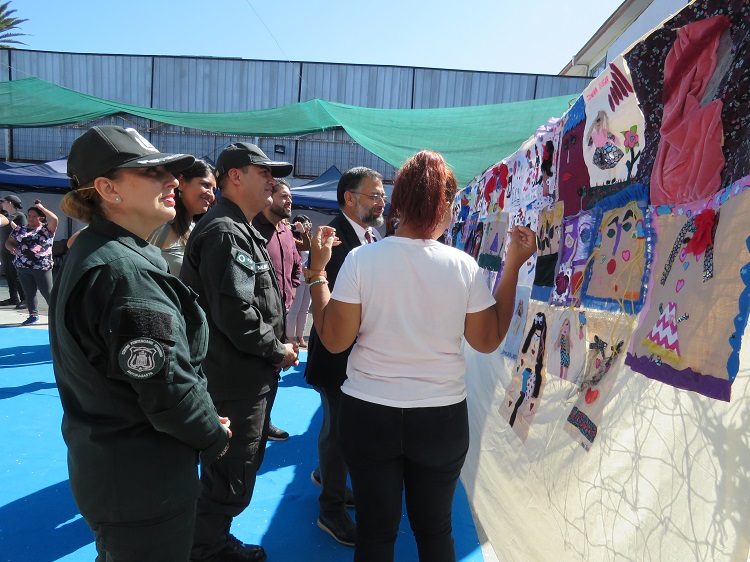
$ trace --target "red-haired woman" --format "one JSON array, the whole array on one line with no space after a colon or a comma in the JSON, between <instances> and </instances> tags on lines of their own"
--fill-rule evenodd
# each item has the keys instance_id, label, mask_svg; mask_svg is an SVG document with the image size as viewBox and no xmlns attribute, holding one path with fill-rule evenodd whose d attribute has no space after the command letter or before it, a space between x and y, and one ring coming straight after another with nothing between
<instances>
[{"instance_id":1,"label":"red-haired woman","mask_svg":"<svg viewBox=\"0 0 750 562\"><path fill-rule=\"evenodd\" d=\"M523 227L514 227L502 277L493 298L475 261L465 253L436 241L451 220L451 207L458 186L442 155L424 150L410 158L396 175L390 213L397 213L400 219L395 235L376 243L353 249L339 272L333 296L329 293L324 272L336 235L330 227L320 227L312 239L309 280L312 295L314 324L323 344L333 353L344 351L357 339L349 359L339 415L338 435L350 472L357 507L355 561L391 562L402 510L402 493L404 489L410 524L416 538L420 560L434 562L455 561L451 521L452 500L469 443L462 336L478 351L490 354L503 340L511 319L519 268L536 250L535 232Z\"/></svg>"}]
</instances>

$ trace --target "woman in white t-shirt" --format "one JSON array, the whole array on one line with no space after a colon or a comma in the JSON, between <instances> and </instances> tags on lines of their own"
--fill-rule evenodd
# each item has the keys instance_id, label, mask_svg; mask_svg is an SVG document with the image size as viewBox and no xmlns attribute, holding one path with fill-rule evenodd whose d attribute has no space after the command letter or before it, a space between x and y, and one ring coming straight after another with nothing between
<instances>
[{"instance_id":1,"label":"woman in white t-shirt","mask_svg":"<svg viewBox=\"0 0 750 562\"><path fill-rule=\"evenodd\" d=\"M451 530L451 508L456 485L468 449L469 435L462 336L479 352L490 353L501 344L511 319L519 268L536 250L535 233L524 227L514 227L501 279L493 298L476 263L469 255L435 241L447 229L458 184L441 155L425 150L411 157L396 175L390 213L398 213L400 220L396 234L376 243L360 246L349 253L338 275L333 296L328 290L324 270L335 242L335 230L321 226L312 239L310 268L306 276L311 289L314 325L324 346L336 354L357 341L350 355L339 415L338 436L348 465L357 506L355 561L391 562L402 510L402 492L405 488L407 510L421 560L433 562L456 561Z\"/></svg>"}]
</instances>

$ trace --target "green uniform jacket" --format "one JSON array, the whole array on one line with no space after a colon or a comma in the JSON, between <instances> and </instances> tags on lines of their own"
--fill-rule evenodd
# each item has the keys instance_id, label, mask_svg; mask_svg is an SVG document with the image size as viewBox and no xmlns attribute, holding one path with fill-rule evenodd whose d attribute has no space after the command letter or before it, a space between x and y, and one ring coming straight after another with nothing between
<instances>
[{"instance_id":1,"label":"green uniform jacket","mask_svg":"<svg viewBox=\"0 0 750 562\"><path fill-rule=\"evenodd\" d=\"M64 267L52 290L50 309L50 339L55 374L64 412L62 430L67 447L71 489L82 515L90 522L104 523L153 519L195 502L199 494L197 467L200 450L202 463L212 462L229 443L207 390L207 382L201 368L207 345L207 325L194 293L170 273L158 249L112 222L97 218L79 237L66 257Z\"/></svg>"},{"instance_id":2,"label":"green uniform jacket","mask_svg":"<svg viewBox=\"0 0 750 562\"><path fill-rule=\"evenodd\" d=\"M273 365L281 362L286 354L283 343L285 311L279 293L276 277L265 246L265 240L247 220L239 206L225 198L220 198L217 204L197 223L188 240L180 276L183 281L199 294L199 302L208 317L210 338L207 357L203 364L209 383L209 392L215 401L253 398L265 393L278 383L278 376Z\"/></svg>"}]
</instances>

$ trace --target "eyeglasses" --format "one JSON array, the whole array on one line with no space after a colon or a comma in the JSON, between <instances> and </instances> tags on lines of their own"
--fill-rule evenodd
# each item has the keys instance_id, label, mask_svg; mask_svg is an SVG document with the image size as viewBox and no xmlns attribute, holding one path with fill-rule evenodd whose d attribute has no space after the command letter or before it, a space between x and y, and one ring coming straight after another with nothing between
<instances>
[{"instance_id":1,"label":"eyeglasses","mask_svg":"<svg viewBox=\"0 0 750 562\"><path fill-rule=\"evenodd\" d=\"M378 194L365 194L360 192L353 191L349 192L357 195L361 195L370 199L374 203L381 201L385 204L388 200L388 196L383 194L384 195Z\"/></svg>"}]
</instances>

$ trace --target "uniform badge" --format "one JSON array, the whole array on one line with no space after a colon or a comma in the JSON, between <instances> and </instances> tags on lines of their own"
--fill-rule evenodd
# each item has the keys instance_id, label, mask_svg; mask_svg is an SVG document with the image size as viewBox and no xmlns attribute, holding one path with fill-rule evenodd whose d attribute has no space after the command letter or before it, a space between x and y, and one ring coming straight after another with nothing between
<instances>
[{"instance_id":1,"label":"uniform badge","mask_svg":"<svg viewBox=\"0 0 750 562\"><path fill-rule=\"evenodd\" d=\"M250 255L237 249L236 253L235 260L238 264L254 273L256 272L256 266L255 262Z\"/></svg>"},{"instance_id":2,"label":"uniform badge","mask_svg":"<svg viewBox=\"0 0 750 562\"><path fill-rule=\"evenodd\" d=\"M165 362L165 355L164 350L160 343L150 338L137 338L129 341L123 345L118 355L118 360L120 368L129 376L136 379L146 379L151 377L158 373L162 368Z\"/></svg>"}]
</instances>

